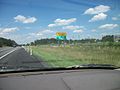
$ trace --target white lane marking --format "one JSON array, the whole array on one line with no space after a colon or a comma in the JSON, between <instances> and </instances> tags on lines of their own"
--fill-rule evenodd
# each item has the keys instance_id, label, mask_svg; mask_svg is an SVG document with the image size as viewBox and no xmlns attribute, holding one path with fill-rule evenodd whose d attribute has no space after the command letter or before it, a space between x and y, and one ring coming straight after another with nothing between
<instances>
[{"instance_id":1,"label":"white lane marking","mask_svg":"<svg viewBox=\"0 0 120 90\"><path fill-rule=\"evenodd\" d=\"M119 70L120 72L120 67L119 69L115 69L115 70Z\"/></svg>"},{"instance_id":2,"label":"white lane marking","mask_svg":"<svg viewBox=\"0 0 120 90\"><path fill-rule=\"evenodd\" d=\"M2 50L0 50L0 52L5 51L10 49L12 48L6 48Z\"/></svg>"},{"instance_id":3,"label":"white lane marking","mask_svg":"<svg viewBox=\"0 0 120 90\"><path fill-rule=\"evenodd\" d=\"M18 49L16 48L11 51L7 53L0 57L1 60L3 58L10 54L16 50Z\"/></svg>"},{"instance_id":4,"label":"white lane marking","mask_svg":"<svg viewBox=\"0 0 120 90\"><path fill-rule=\"evenodd\" d=\"M0 52L1 52L5 50L0 50Z\"/></svg>"},{"instance_id":5,"label":"white lane marking","mask_svg":"<svg viewBox=\"0 0 120 90\"><path fill-rule=\"evenodd\" d=\"M8 49L2 49L4 50L0 50L0 52L7 50Z\"/></svg>"}]
</instances>

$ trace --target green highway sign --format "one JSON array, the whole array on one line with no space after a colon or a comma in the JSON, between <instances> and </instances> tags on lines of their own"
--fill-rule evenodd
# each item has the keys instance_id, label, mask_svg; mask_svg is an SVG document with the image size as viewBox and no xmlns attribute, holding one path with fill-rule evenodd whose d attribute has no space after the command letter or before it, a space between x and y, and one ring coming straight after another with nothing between
<instances>
[{"instance_id":1,"label":"green highway sign","mask_svg":"<svg viewBox=\"0 0 120 90\"><path fill-rule=\"evenodd\" d=\"M66 36L56 36L56 39L59 40L66 40Z\"/></svg>"}]
</instances>

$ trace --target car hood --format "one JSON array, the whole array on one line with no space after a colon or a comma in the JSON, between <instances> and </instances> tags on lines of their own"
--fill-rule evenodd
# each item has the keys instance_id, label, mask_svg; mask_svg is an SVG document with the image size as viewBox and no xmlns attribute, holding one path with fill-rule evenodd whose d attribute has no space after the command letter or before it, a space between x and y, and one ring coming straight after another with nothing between
<instances>
[{"instance_id":1,"label":"car hood","mask_svg":"<svg viewBox=\"0 0 120 90\"><path fill-rule=\"evenodd\" d=\"M0 76L0 89L5 90L120 90L120 71L116 70L71 70L69 71L58 71L40 72L36 72L29 74L21 74L13 75L15 74L4 76Z\"/></svg>"}]
</instances>

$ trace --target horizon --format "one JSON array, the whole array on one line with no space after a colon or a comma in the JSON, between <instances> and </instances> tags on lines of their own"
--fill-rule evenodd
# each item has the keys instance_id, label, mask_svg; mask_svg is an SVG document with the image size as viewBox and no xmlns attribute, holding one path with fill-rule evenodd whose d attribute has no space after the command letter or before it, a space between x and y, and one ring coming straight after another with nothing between
<instances>
[{"instance_id":1,"label":"horizon","mask_svg":"<svg viewBox=\"0 0 120 90\"><path fill-rule=\"evenodd\" d=\"M0 12L1 10L0 19L0 37L10 39L15 41L19 44L26 44L38 39L39 40L42 38L55 38L55 33L58 32L66 32L67 34L67 38L70 39L72 38L77 39L93 38L100 39L103 37L101 36L110 35L120 35L120 7L119 5L120 1L118 0L101 1L93 0L80 1L78 0L27 0L0 0Z\"/></svg>"}]
</instances>

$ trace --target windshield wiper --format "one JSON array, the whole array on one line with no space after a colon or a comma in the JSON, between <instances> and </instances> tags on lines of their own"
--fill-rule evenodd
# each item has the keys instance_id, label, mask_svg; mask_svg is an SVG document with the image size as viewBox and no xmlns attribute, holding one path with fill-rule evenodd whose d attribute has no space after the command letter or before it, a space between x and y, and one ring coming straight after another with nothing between
<instances>
[{"instance_id":1,"label":"windshield wiper","mask_svg":"<svg viewBox=\"0 0 120 90\"><path fill-rule=\"evenodd\" d=\"M120 68L120 67L114 66L116 65L106 64L84 64L80 65L75 65L67 67L68 68L74 68L87 69L116 69Z\"/></svg>"}]
</instances>

